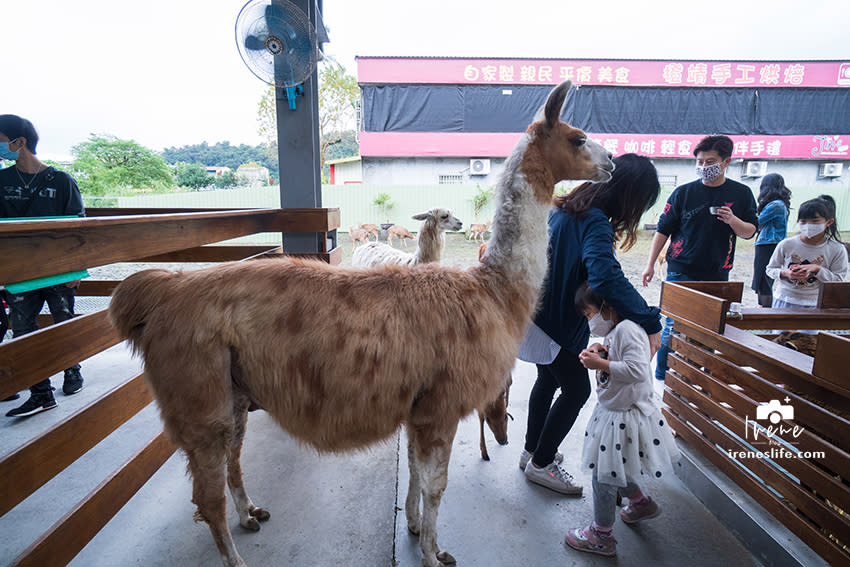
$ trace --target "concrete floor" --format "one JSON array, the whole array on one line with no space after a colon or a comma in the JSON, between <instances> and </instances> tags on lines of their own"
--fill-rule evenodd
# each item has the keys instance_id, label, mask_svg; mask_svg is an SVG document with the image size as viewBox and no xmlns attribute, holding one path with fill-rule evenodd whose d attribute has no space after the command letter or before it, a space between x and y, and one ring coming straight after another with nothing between
<instances>
[{"instance_id":1,"label":"concrete floor","mask_svg":"<svg viewBox=\"0 0 850 567\"><path fill-rule=\"evenodd\" d=\"M577 552L562 545L565 529L585 525L593 518L589 475L577 468L585 423L595 403L595 397L585 406L574 429L561 446L566 466L586 488L583 498L565 497L527 482L517 465L525 429L528 395L536 373L533 365L517 362L509 410L516 419L509 426L510 445L498 446L487 431L491 462L481 461L478 445L478 422L474 414L462 422L455 441L447 485L438 520L439 545L456 556L459 565L488 567L511 566L593 566L598 565L715 567L719 565L745 567L762 565L722 523L676 478L646 482L645 489L662 505L662 515L634 529L617 521L618 559L609 559ZM366 450L345 455L321 455L292 441L264 412L252 412L242 460L247 489L255 503L273 514L258 533L242 531L231 503L228 508L237 548L248 565L418 567L422 562L417 539L408 533L402 510L408 477L404 432ZM207 526L192 522L191 487L182 454L175 454L70 564L76 566L218 566L219 558ZM155 408L149 407L39 491L0 519L0 563L7 564L156 432L160 423ZM57 394L58 408L23 420L0 420L0 453L4 454L133 375L139 368L121 344L83 363L86 388L73 398ZM17 402L2 403L4 413Z\"/></svg>"}]
</instances>

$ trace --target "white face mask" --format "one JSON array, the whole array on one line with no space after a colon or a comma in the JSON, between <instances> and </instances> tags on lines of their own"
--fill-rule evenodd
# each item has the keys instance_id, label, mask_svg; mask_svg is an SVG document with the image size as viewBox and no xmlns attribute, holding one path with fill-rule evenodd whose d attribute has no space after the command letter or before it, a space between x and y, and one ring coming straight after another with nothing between
<instances>
[{"instance_id":1,"label":"white face mask","mask_svg":"<svg viewBox=\"0 0 850 567\"><path fill-rule=\"evenodd\" d=\"M696 175L706 182L710 182L717 178L721 175L723 171L720 163L716 163L711 165L705 166L696 166Z\"/></svg>"},{"instance_id":2,"label":"white face mask","mask_svg":"<svg viewBox=\"0 0 850 567\"><path fill-rule=\"evenodd\" d=\"M612 330L615 325L613 321L603 319L601 313L597 312L588 322L590 330L593 334L600 337L604 337Z\"/></svg>"},{"instance_id":3,"label":"white face mask","mask_svg":"<svg viewBox=\"0 0 850 567\"><path fill-rule=\"evenodd\" d=\"M818 224L808 223L806 224L800 224L799 227L801 235L805 236L808 238L812 238L824 232L826 227L826 223Z\"/></svg>"}]
</instances>

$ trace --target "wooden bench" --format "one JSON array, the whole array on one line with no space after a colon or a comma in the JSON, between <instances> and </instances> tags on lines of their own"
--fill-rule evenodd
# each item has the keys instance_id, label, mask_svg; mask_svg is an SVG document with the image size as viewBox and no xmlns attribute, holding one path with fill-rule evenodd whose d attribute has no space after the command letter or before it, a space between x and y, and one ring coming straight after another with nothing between
<instances>
[{"instance_id":1,"label":"wooden bench","mask_svg":"<svg viewBox=\"0 0 850 567\"><path fill-rule=\"evenodd\" d=\"M742 282L664 282L660 307L675 320L670 353L664 391L665 414L678 436L702 454L831 565L850 564L850 457L850 338L820 331L814 358L771 341L750 331L764 329L850 329L850 282L825 287L817 310L744 309L739 319L728 314L729 302L741 300ZM776 416L786 415L776 423L756 417L765 402L783 406ZM766 427L774 428L768 440Z\"/></svg>"}]
</instances>

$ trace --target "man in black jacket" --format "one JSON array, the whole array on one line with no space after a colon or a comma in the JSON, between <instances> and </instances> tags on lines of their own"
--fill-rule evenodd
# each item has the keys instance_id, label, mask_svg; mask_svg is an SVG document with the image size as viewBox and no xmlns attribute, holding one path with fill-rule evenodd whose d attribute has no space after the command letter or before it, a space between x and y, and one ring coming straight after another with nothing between
<instances>
[{"instance_id":1,"label":"man in black jacket","mask_svg":"<svg viewBox=\"0 0 850 567\"><path fill-rule=\"evenodd\" d=\"M85 216L81 194L74 179L66 173L46 165L36 157L38 134L30 121L14 115L0 115L0 159L15 160L15 164L0 171L0 219L38 217ZM6 292L14 338L38 330L37 316L46 301L56 324L74 317L74 303L78 280L20 293ZM24 417L56 407L51 380L47 378L30 387L31 397L22 405L6 413L10 417ZM79 363L65 370L63 390L67 396L80 392L83 386Z\"/></svg>"},{"instance_id":2,"label":"man in black jacket","mask_svg":"<svg viewBox=\"0 0 850 567\"><path fill-rule=\"evenodd\" d=\"M733 265L737 237L748 239L754 237L758 223L755 198L749 187L725 177L733 151L733 141L726 136L717 135L704 137L695 148L696 168L699 179L677 187L670 196L661 215L651 247L647 266L643 274L643 285L647 286L654 274L654 266L660 252L669 238L670 242L666 257L668 268L666 281L727 281ZM661 337L661 346L657 354L656 379L665 380L673 319L667 317Z\"/></svg>"}]
</instances>

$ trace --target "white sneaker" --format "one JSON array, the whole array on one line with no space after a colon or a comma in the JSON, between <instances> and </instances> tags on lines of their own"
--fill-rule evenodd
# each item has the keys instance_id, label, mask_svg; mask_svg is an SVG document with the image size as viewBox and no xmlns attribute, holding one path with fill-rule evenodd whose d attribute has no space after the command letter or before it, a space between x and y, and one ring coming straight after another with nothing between
<instances>
[{"instance_id":1,"label":"white sneaker","mask_svg":"<svg viewBox=\"0 0 850 567\"><path fill-rule=\"evenodd\" d=\"M575 484L572 476L568 473L556 462L553 462L545 467L539 469L532 462L525 468L525 476L530 481L560 493L567 495L580 496L583 490L582 486Z\"/></svg>"},{"instance_id":2,"label":"white sneaker","mask_svg":"<svg viewBox=\"0 0 850 567\"><path fill-rule=\"evenodd\" d=\"M519 461L519 466L521 470L525 470L526 466L529 461L533 457L533 453L523 449ZM564 461L564 456L561 452L557 452L554 458L554 462L560 464Z\"/></svg>"}]
</instances>

